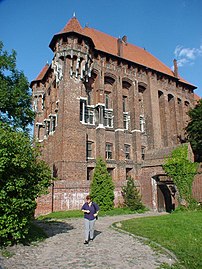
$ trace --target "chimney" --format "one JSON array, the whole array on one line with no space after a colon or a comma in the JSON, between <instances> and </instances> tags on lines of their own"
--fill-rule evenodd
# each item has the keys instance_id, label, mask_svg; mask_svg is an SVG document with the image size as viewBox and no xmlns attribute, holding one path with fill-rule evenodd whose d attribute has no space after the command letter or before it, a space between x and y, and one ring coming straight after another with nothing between
<instances>
[{"instance_id":1,"label":"chimney","mask_svg":"<svg viewBox=\"0 0 202 269\"><path fill-rule=\"evenodd\" d=\"M121 38L119 37L117 40L117 45L118 51L117 55L118 53L118 56L123 57L123 42Z\"/></svg>"},{"instance_id":2,"label":"chimney","mask_svg":"<svg viewBox=\"0 0 202 269\"><path fill-rule=\"evenodd\" d=\"M178 77L178 69L177 60L175 59L173 60L174 66L174 75L177 79Z\"/></svg>"},{"instance_id":3,"label":"chimney","mask_svg":"<svg viewBox=\"0 0 202 269\"><path fill-rule=\"evenodd\" d=\"M127 43L127 36L125 34L122 38L122 40L126 45Z\"/></svg>"}]
</instances>

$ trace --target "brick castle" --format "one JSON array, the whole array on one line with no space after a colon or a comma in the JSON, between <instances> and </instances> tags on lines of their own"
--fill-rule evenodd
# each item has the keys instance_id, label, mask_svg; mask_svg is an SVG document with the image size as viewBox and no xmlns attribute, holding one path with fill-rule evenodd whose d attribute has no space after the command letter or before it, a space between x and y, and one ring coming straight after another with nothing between
<instances>
[{"instance_id":1,"label":"brick castle","mask_svg":"<svg viewBox=\"0 0 202 269\"><path fill-rule=\"evenodd\" d=\"M54 35L49 46L54 54L51 65L46 64L36 79L30 83L33 91L33 106L36 113L34 128L34 137L43 145L42 150L43 159L50 165L54 177L60 178L51 186L49 194L38 199L36 214L44 214L49 212L80 208L88 192L96 162L96 157L101 156L106 162L107 168L115 184L115 205L122 203L121 188L126 182L127 176L132 176L141 193L143 203L152 210L167 211L173 210L176 202L175 194L176 189L171 179L166 176L162 168L164 157L170 153L172 149L184 141L184 128L188 121L187 111L194 106L194 91L196 87L179 76L178 72L177 61L174 59L174 72L147 51L128 42L126 36L116 38L89 27L82 28L77 18L73 16L59 33Z\"/></svg>"}]
</instances>

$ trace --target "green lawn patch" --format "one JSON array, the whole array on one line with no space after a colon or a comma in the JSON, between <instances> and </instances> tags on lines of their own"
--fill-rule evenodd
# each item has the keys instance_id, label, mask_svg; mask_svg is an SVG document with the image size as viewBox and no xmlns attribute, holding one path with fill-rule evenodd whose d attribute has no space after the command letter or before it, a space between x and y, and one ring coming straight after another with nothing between
<instances>
[{"instance_id":1,"label":"green lawn patch","mask_svg":"<svg viewBox=\"0 0 202 269\"><path fill-rule=\"evenodd\" d=\"M121 229L136 235L140 236L145 237L159 244L174 253L181 263L185 268L190 269L202 269L202 211L189 212L184 212L172 213L172 214L154 217L147 217L122 221Z\"/></svg>"},{"instance_id":2,"label":"green lawn patch","mask_svg":"<svg viewBox=\"0 0 202 269\"><path fill-rule=\"evenodd\" d=\"M60 211L51 213L47 215L41 216L40 215L37 219L39 220L54 219L59 219L74 218L78 218L83 217L83 212L80 210L69 210L67 211ZM110 216L123 215L139 213L142 213L146 211L146 208L145 210L141 210L133 211L128 208L114 208L114 209L106 211L106 212L101 210L99 213L99 216Z\"/></svg>"}]
</instances>

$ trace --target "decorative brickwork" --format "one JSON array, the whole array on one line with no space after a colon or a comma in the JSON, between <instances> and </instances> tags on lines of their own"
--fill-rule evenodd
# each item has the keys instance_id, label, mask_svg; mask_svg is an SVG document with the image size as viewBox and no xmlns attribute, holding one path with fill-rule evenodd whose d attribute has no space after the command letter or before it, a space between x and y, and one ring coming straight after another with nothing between
<instances>
[{"instance_id":1,"label":"decorative brickwork","mask_svg":"<svg viewBox=\"0 0 202 269\"><path fill-rule=\"evenodd\" d=\"M155 210L171 210L172 206L175 201L172 190L173 182L169 180L162 180L164 173L161 166L165 155L169 152L184 139L183 131L188 119L186 113L189 108L194 106L194 92L195 87L178 76L156 58L146 51L128 43L125 35L123 39L117 39L88 27L82 28L75 16L67 24L60 33L55 35L51 41L50 46L54 53L51 65L46 65L36 79L31 82L33 93L33 104L36 114L34 130L34 136L42 145L42 157L50 166L54 176L59 178L50 189L50 194L38 199L37 215L53 211L80 208L89 189L90 184L96 159L99 155L106 160L108 170L111 174L116 186L115 195L115 205L122 203L121 188L129 175L135 179L145 205Z\"/></svg>"}]
</instances>

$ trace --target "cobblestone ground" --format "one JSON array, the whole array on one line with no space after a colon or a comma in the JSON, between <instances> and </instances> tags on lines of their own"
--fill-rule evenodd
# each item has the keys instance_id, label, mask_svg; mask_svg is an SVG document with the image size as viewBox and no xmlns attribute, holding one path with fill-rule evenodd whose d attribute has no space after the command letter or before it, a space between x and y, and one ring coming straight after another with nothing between
<instances>
[{"instance_id":1,"label":"cobblestone ground","mask_svg":"<svg viewBox=\"0 0 202 269\"><path fill-rule=\"evenodd\" d=\"M39 223L40 226L42 224L49 236L46 240L36 245L26 246L14 246L9 250L15 254L10 258L4 258L0 256L0 269L85 269L89 268L98 269L127 269L131 268L138 269L156 269L163 263L171 264L175 262L174 258L166 254L161 254L154 252L151 248L132 236L128 234L117 231L109 227L112 223L127 219L145 216L158 215L158 213L149 213L111 217L99 217L95 227L95 239L87 245L83 244L84 240L83 227L83 219L68 219L60 221L51 222L47 224Z\"/></svg>"}]
</instances>

